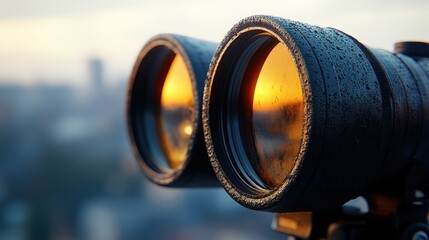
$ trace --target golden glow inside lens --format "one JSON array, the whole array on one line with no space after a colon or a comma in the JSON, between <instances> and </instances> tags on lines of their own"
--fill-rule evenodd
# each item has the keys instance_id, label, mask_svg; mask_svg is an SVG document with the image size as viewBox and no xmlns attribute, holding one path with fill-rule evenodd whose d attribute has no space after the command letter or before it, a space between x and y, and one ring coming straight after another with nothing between
<instances>
[{"instance_id":1,"label":"golden glow inside lens","mask_svg":"<svg viewBox=\"0 0 429 240\"><path fill-rule=\"evenodd\" d=\"M194 100L191 78L184 61L180 55L176 55L173 60L166 76L161 95L161 107L160 111L161 131L160 135L161 145L166 156L168 165L173 169L179 168L185 159L188 148L189 142L193 132Z\"/></svg>"},{"instance_id":2,"label":"golden glow inside lens","mask_svg":"<svg viewBox=\"0 0 429 240\"><path fill-rule=\"evenodd\" d=\"M259 159L252 159L252 165L256 172L264 183L270 188L277 186L282 183L289 173L292 167L299 149L302 135L303 119L303 101L302 90L298 70L291 54L283 43L278 43L271 51L264 62L258 77L254 92L252 120L254 137L254 141Z\"/></svg>"}]
</instances>

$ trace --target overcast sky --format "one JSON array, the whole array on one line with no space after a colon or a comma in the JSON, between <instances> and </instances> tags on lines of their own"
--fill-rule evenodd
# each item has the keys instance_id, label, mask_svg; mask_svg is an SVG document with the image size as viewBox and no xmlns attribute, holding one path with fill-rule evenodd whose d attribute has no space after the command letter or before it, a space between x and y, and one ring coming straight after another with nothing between
<instances>
[{"instance_id":1,"label":"overcast sky","mask_svg":"<svg viewBox=\"0 0 429 240\"><path fill-rule=\"evenodd\" d=\"M246 1L218 0L205 1L201 0L168 0L164 1L128 0L117 1L109 0L0 0L0 83L15 82L30 85L40 82L60 84L65 83L85 85L88 80L87 67L87 60L92 57L99 57L105 61L108 80L113 81L120 78L128 77L137 54L144 43L154 35L167 32L177 33L219 42L230 28L242 18L256 14L269 14L322 26L335 27L353 36L367 45L391 50L393 43L402 40L422 40L429 41L429 0L389 1L363 0L359 1L331 0L324 1L306 0L291 1L287 0L250 0Z\"/></svg>"}]
</instances>

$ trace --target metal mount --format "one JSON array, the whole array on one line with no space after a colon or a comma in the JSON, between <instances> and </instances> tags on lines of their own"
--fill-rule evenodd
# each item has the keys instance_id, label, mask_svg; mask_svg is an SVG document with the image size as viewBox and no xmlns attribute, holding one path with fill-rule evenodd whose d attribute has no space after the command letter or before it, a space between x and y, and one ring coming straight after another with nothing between
<instances>
[{"instance_id":1,"label":"metal mount","mask_svg":"<svg viewBox=\"0 0 429 240\"><path fill-rule=\"evenodd\" d=\"M416 201L409 203L401 203L396 199L392 199L379 195L373 195L367 198L368 205L373 207L367 212L363 212L359 206L345 205L339 209L323 212L276 213L272 225L273 229L278 231L295 237L295 239L326 240L356 240L387 239L410 240L429 240L429 231L427 219L427 215L429 210L429 204L427 200Z\"/></svg>"},{"instance_id":2,"label":"metal mount","mask_svg":"<svg viewBox=\"0 0 429 240\"><path fill-rule=\"evenodd\" d=\"M365 240L386 239L409 240L429 240L428 214L429 210L428 166L426 161L414 161L405 178L404 186L398 188L395 194L382 193L379 191L375 191L351 201L336 209L327 211L276 213L273 220L272 227L275 230L292 236L296 239L325 240ZM427 151L426 154L422 159L427 159Z\"/></svg>"}]
</instances>

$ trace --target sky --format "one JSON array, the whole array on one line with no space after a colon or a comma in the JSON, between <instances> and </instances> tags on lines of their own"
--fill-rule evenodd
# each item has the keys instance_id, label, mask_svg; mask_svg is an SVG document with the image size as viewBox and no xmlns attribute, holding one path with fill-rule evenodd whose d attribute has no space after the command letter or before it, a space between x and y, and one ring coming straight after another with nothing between
<instances>
[{"instance_id":1,"label":"sky","mask_svg":"<svg viewBox=\"0 0 429 240\"><path fill-rule=\"evenodd\" d=\"M101 58L105 64L107 80L113 82L128 78L137 55L144 43L153 36L162 33L176 33L213 41L220 42L229 29L240 20L248 16L258 14L273 15L325 27L334 27L351 35L368 46L391 50L395 41L408 40L429 41L429 0L395 0L385 1L363 0L359 1L339 0L318 1L314 0L297 1L285 0L250 0L244 1L222 0L211 1L201 0L159 0L155 1L137 0L124 0L120 1L106 0L0 0L0 84L14 83L28 85L41 83L52 84L70 84L83 86L88 85L88 60L92 58Z\"/></svg>"}]
</instances>

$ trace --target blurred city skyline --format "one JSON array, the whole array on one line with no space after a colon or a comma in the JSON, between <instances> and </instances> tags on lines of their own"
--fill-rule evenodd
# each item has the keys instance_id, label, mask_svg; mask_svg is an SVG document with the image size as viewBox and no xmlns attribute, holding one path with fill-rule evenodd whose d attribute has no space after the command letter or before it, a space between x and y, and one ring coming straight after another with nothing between
<instances>
[{"instance_id":1,"label":"blurred city skyline","mask_svg":"<svg viewBox=\"0 0 429 240\"><path fill-rule=\"evenodd\" d=\"M242 3L225 0L214 1L188 0L179 1L111 0L39 0L1 0L0 5L0 239L24 240L29 239L187 239L232 239L236 240L285 239L285 236L270 229L271 214L248 210L233 201L223 189L166 189L152 184L144 178L132 153L126 132L125 103L127 80L139 51L148 39L159 33L176 33L219 42L233 25L243 18L256 14L274 15L311 24L338 28L370 46L392 50L394 42L402 40L428 40L429 4L428 0L392 1L342 1L338 0L318 1L264 1L252 0Z\"/></svg>"},{"instance_id":2,"label":"blurred city skyline","mask_svg":"<svg viewBox=\"0 0 429 240\"><path fill-rule=\"evenodd\" d=\"M105 68L102 60L94 58L84 62L88 70L89 87L83 92L67 84L53 85L38 83L31 86L25 86L14 84L0 84L0 239L16 240L39 239L80 239L84 240L147 239L160 240L175 239L179 240L204 239L211 240L224 239L245 240L274 239L283 239L284 235L275 232L270 229L271 214L251 211L234 202L222 188L212 189L170 189L162 188L151 183L144 177L132 153L126 132L126 123L124 115L126 82L118 80L113 86L105 85Z\"/></svg>"},{"instance_id":3,"label":"blurred city skyline","mask_svg":"<svg viewBox=\"0 0 429 240\"><path fill-rule=\"evenodd\" d=\"M186 0L178 2L170 0L164 1L148 1L126 0L120 2L111 0L101 1L57 1L3 0L0 4L0 69L0 84L11 83L30 85L41 83L52 84L65 84L88 87L88 71L86 63L90 58L98 58L104 61L106 68L106 83L113 86L117 81L125 81L128 77L136 57L144 43L151 37L160 33L171 32L219 42L231 27L241 19L254 14L269 14L321 26L335 27L351 35L369 46L391 50L394 42L404 40L428 40L429 2L424 0L398 1L341 1L337 0L321 1L277 1L264 2L253 0L242 3L223 0L217 1L206 1Z\"/></svg>"}]
</instances>

